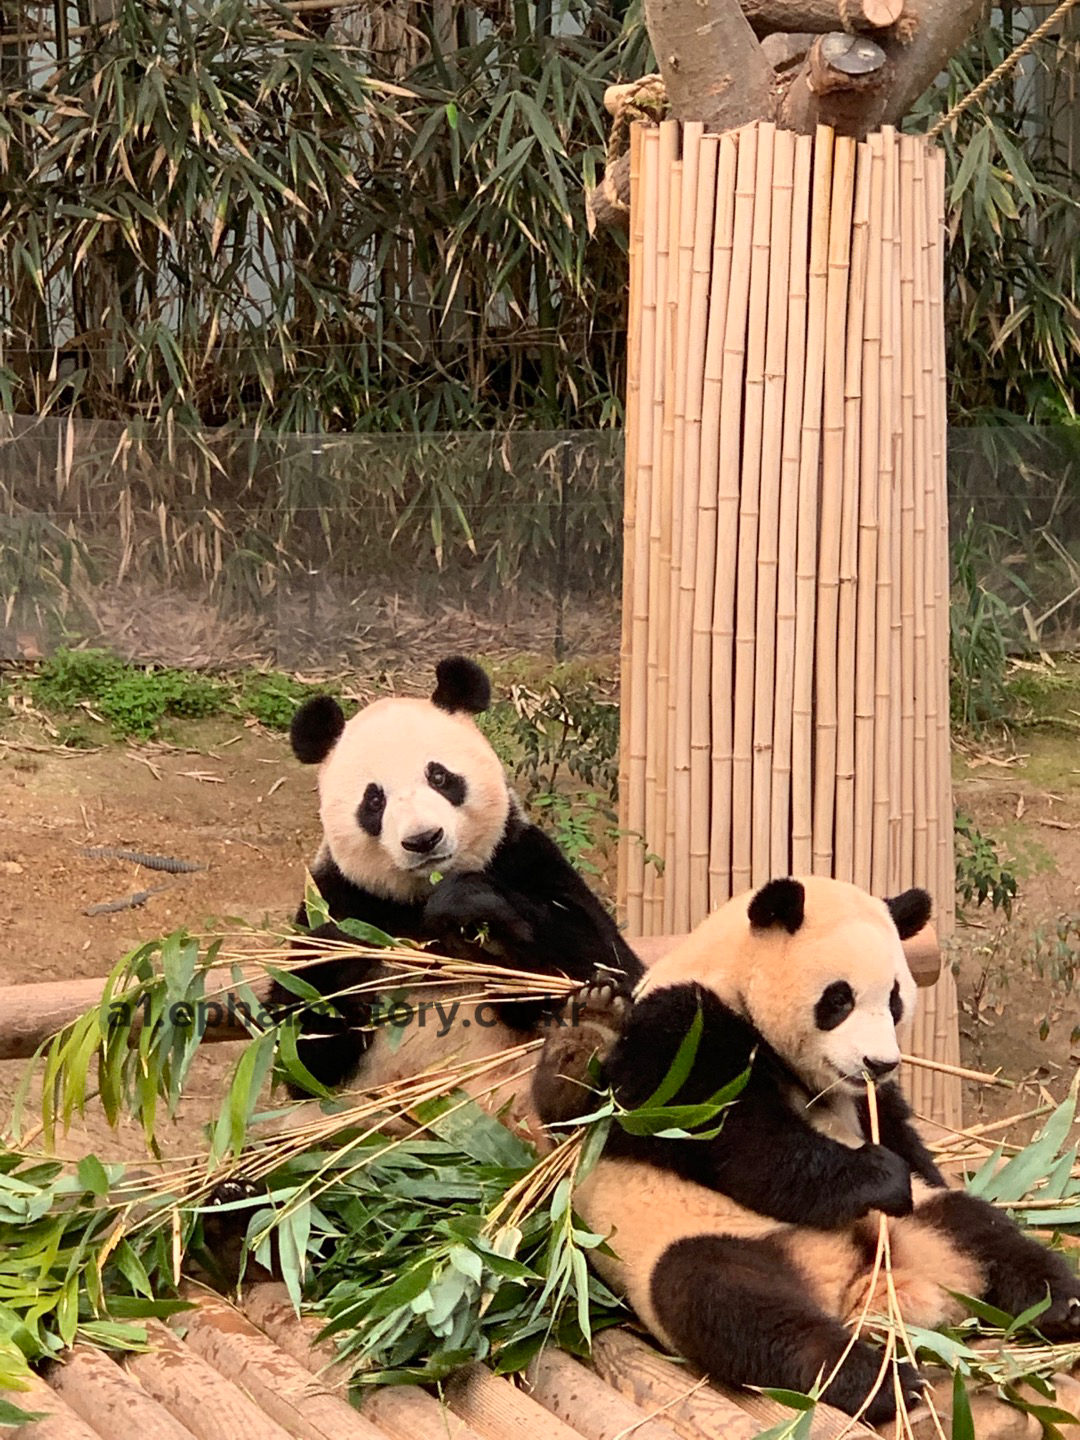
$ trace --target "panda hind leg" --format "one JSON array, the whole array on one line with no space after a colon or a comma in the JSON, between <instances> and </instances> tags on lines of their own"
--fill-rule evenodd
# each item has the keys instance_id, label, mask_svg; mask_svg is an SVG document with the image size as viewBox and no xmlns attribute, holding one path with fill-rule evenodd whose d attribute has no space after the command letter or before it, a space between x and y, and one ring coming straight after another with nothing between
<instances>
[{"instance_id":1,"label":"panda hind leg","mask_svg":"<svg viewBox=\"0 0 1080 1440\"><path fill-rule=\"evenodd\" d=\"M915 1214L920 1223L927 1223L950 1238L957 1248L974 1258L985 1276L981 1299L1015 1317L1050 1296L1050 1306L1032 1324L1048 1341L1080 1340L1080 1279L1063 1256L1028 1236L1009 1217L980 1198L961 1191L949 1190L936 1193L919 1205Z\"/></svg>"},{"instance_id":2,"label":"panda hind leg","mask_svg":"<svg viewBox=\"0 0 1080 1440\"><path fill-rule=\"evenodd\" d=\"M883 1364L883 1353L860 1338L853 1341L848 1328L808 1299L806 1282L789 1261L782 1246L770 1240L704 1235L676 1242L663 1254L652 1275L651 1300L658 1322L675 1349L715 1381L733 1387L747 1386L778 1387L808 1394L817 1382L836 1372L821 1398L851 1416L862 1409L866 1423L876 1426L892 1421L897 1412L893 1370ZM900 1364L900 1388L907 1408L913 1408L922 1398L925 1383L914 1366Z\"/></svg>"}]
</instances>

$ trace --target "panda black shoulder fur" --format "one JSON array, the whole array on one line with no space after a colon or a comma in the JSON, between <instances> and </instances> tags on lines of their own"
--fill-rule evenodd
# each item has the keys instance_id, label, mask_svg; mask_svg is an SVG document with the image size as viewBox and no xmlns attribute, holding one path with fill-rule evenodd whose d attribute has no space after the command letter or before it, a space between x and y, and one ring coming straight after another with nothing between
<instances>
[{"instance_id":1,"label":"panda black shoulder fur","mask_svg":"<svg viewBox=\"0 0 1080 1440\"><path fill-rule=\"evenodd\" d=\"M478 957L541 975L561 975L584 982L606 973L617 988L632 988L643 972L604 906L544 832L524 818L499 759L473 719L490 704L490 680L477 664L459 656L440 661L431 699L389 697L372 702L347 722L335 699L315 696L299 708L290 727L293 751L303 763L317 764L322 841L311 870L333 921L361 920L397 938L431 942L440 953ZM333 1001L341 1020L302 1014L297 1046L301 1063L327 1088L355 1081L371 1087L440 1063L489 1055L534 1035L552 1009L538 1001L459 1008L449 1023L450 998L438 994L443 1007L415 1015L401 1044L392 1049L372 1034L369 1000L346 996ZM302 977L326 997L378 975L379 963L352 959L305 966ZM296 997L276 984L269 1000L276 1008L296 1008ZM483 952L461 932L481 927L487 932ZM303 904L296 920L307 923Z\"/></svg>"},{"instance_id":2,"label":"panda black shoulder fur","mask_svg":"<svg viewBox=\"0 0 1080 1440\"><path fill-rule=\"evenodd\" d=\"M895 1027L913 1009L916 991L901 945L930 919L930 897L916 889L884 903L841 881L779 879L718 909L684 943L651 967L628 1010L595 1010L591 1022L550 1037L534 1078L533 1099L544 1123L567 1120L593 1101L574 1097L565 1076L579 1073L605 1024L616 1024L603 1072L621 1106L634 1109L657 1091L698 1012L704 1023L692 1070L670 1104L701 1103L750 1067L749 1081L712 1140L637 1138L614 1125L603 1156L578 1189L575 1207L595 1232L608 1236L616 1259L594 1250L596 1266L661 1340L721 1383L807 1390L832 1373L824 1399L877 1425L893 1419L897 1405L889 1375L879 1389L882 1353L846 1328L868 1302L879 1224L875 1211L889 1216L892 1280L908 1323L931 1327L964 1314L950 1292L977 1296L1015 1316L1050 1295L1050 1306L1036 1323L1047 1338L1080 1338L1080 1283L1064 1258L1025 1236L1009 1218L978 1198L949 1188L914 1128L894 1076L901 1059ZM875 1079L881 1143L871 1143L865 1077ZM904 1366L902 1391L909 1407L922 1393L917 1371ZM883 1272L870 1309L886 1312Z\"/></svg>"}]
</instances>

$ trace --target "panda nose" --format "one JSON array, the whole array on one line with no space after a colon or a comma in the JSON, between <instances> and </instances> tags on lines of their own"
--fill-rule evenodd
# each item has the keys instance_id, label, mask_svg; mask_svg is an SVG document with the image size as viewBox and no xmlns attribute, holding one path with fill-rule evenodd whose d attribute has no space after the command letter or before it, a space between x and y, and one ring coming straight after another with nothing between
<instances>
[{"instance_id":1,"label":"panda nose","mask_svg":"<svg viewBox=\"0 0 1080 1440\"><path fill-rule=\"evenodd\" d=\"M872 1080L880 1080L895 1070L898 1062L893 1060L876 1060L869 1057L863 1057L862 1065L865 1072Z\"/></svg>"},{"instance_id":2,"label":"panda nose","mask_svg":"<svg viewBox=\"0 0 1080 1440\"><path fill-rule=\"evenodd\" d=\"M435 828L403 838L401 842L402 848L409 853L423 855L431 853L438 845L443 838L444 832L442 828Z\"/></svg>"}]
</instances>

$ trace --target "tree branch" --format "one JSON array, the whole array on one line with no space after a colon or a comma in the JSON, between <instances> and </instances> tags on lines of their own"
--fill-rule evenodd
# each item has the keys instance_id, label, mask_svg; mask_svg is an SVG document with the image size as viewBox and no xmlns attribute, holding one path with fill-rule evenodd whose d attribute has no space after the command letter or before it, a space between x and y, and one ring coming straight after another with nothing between
<instances>
[{"instance_id":1,"label":"tree branch","mask_svg":"<svg viewBox=\"0 0 1080 1440\"><path fill-rule=\"evenodd\" d=\"M833 33L816 38L779 106L778 124L801 133L812 133L816 125L828 125L841 134L861 138L879 126L894 70L884 49L867 37Z\"/></svg>"},{"instance_id":2,"label":"tree branch","mask_svg":"<svg viewBox=\"0 0 1080 1440\"><path fill-rule=\"evenodd\" d=\"M884 43L895 68L893 81L886 99L880 124L896 124L906 115L972 33L986 10L988 0L915 0L917 27L908 44L894 38Z\"/></svg>"},{"instance_id":3,"label":"tree branch","mask_svg":"<svg viewBox=\"0 0 1080 1440\"><path fill-rule=\"evenodd\" d=\"M663 78L671 111L676 119L703 121L710 131L724 132L772 115L774 73L761 51L760 44L736 0L645 0L646 23Z\"/></svg>"},{"instance_id":4,"label":"tree branch","mask_svg":"<svg viewBox=\"0 0 1080 1440\"><path fill-rule=\"evenodd\" d=\"M792 33L801 32L824 33L843 30L871 31L889 28L899 20L904 8L904 0L849 0L846 5L840 0L740 0L741 10L758 36L776 33Z\"/></svg>"}]
</instances>

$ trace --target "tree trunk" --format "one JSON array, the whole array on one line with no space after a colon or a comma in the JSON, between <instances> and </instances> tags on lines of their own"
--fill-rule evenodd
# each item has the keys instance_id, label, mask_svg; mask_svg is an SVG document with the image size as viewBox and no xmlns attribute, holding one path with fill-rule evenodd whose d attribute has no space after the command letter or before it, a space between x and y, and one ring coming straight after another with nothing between
<instances>
[{"instance_id":1,"label":"tree trunk","mask_svg":"<svg viewBox=\"0 0 1080 1440\"><path fill-rule=\"evenodd\" d=\"M760 44L736 0L645 0L646 22L674 117L702 121L710 132L735 129L770 115L774 104L775 74L762 53Z\"/></svg>"}]
</instances>

